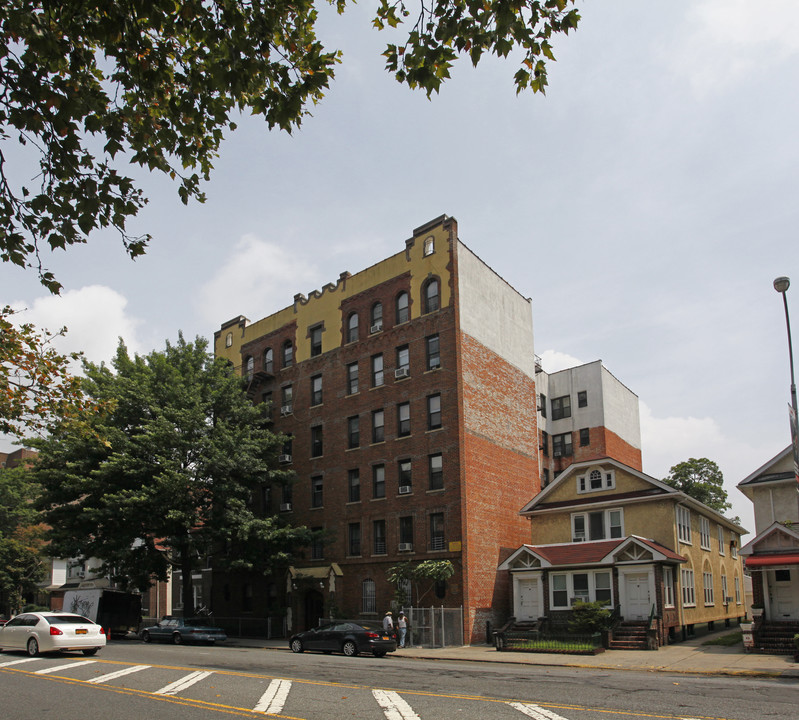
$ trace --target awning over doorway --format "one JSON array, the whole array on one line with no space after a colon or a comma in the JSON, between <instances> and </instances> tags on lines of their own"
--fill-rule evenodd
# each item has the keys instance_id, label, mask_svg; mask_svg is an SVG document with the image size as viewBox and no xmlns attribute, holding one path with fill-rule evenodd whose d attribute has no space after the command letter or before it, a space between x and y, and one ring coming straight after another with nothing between
<instances>
[{"instance_id":1,"label":"awning over doorway","mask_svg":"<svg viewBox=\"0 0 799 720\"><path fill-rule=\"evenodd\" d=\"M745 559L745 563L747 568L765 567L781 565L786 565L799 564L799 553L775 555L756 555L750 556Z\"/></svg>"}]
</instances>

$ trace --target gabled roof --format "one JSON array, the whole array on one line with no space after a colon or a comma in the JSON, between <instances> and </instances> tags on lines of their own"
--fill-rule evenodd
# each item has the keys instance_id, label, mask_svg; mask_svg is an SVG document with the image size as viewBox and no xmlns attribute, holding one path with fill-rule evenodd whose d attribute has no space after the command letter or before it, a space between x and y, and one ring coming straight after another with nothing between
<instances>
[{"instance_id":1,"label":"gabled roof","mask_svg":"<svg viewBox=\"0 0 799 720\"><path fill-rule=\"evenodd\" d=\"M796 541L796 546L799 546L799 528L792 525L788 525L778 522L774 522L760 534L755 537L740 549L740 555L749 556L755 554L759 554L755 547L772 535L779 534L792 538ZM797 548L786 548L785 552L795 553ZM772 553L778 551L768 551Z\"/></svg>"},{"instance_id":2,"label":"gabled roof","mask_svg":"<svg viewBox=\"0 0 799 720\"><path fill-rule=\"evenodd\" d=\"M675 502L690 506L706 514L713 516L716 521L742 534L747 533L745 529L720 513L681 491L676 489L657 479L619 461L605 457L571 464L568 468L532 499L520 510L520 515L527 515L581 505L625 501L639 501L654 497L670 496ZM547 502L548 497L554 493L555 489L574 478L583 471L596 466L605 467L612 466L643 481L649 485L649 489L625 493L601 492L583 495L567 501Z\"/></svg>"},{"instance_id":3,"label":"gabled roof","mask_svg":"<svg viewBox=\"0 0 799 720\"><path fill-rule=\"evenodd\" d=\"M737 487L749 486L762 483L777 481L794 478L794 472L769 472L772 468L792 452L792 445L788 445L785 449L781 451L744 479L738 483Z\"/></svg>"},{"instance_id":4,"label":"gabled roof","mask_svg":"<svg viewBox=\"0 0 799 720\"><path fill-rule=\"evenodd\" d=\"M685 562L686 559L670 549L652 540L634 536L607 540L534 546L524 544L499 566L499 570L549 568L597 565L611 565L627 561L631 562L652 561L675 563Z\"/></svg>"}]
</instances>

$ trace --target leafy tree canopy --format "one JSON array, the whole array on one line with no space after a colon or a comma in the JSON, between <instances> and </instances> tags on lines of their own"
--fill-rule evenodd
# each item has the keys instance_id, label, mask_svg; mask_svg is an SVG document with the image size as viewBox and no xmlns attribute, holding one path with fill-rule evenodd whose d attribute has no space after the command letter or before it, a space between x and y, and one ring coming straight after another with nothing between
<instances>
[{"instance_id":1,"label":"leafy tree canopy","mask_svg":"<svg viewBox=\"0 0 799 720\"><path fill-rule=\"evenodd\" d=\"M242 380L223 359L213 359L203 338L189 344L180 336L176 344L167 343L164 351L131 357L121 342L111 368L85 362L85 390L102 408L91 419L90 433L70 420L54 428L49 437L33 443L41 451L34 472L43 489L40 505L45 511L55 554L64 557L99 558L103 563L100 572L123 584L144 589L156 578L164 580L172 567L182 571L184 612L193 613L191 571L211 555L217 567L269 570L288 561L295 546L309 543L310 530L289 527L274 516L258 516L249 502L263 482L290 483L292 474L276 469L283 438L270 432L261 407L253 405L243 389Z\"/></svg>"},{"instance_id":2,"label":"leafy tree canopy","mask_svg":"<svg viewBox=\"0 0 799 720\"><path fill-rule=\"evenodd\" d=\"M80 381L69 373L70 363L80 360L80 353L59 354L53 346L53 340L67 331L65 327L57 332L39 331L31 323L14 324L14 310L7 306L0 309L0 431L21 438L32 432L42 431L51 423L64 418L76 417L85 412L94 409L92 404L85 399L80 388Z\"/></svg>"},{"instance_id":3,"label":"leafy tree canopy","mask_svg":"<svg viewBox=\"0 0 799 720\"><path fill-rule=\"evenodd\" d=\"M445 581L451 577L456 570L450 560L427 560L417 563L407 561L390 567L387 571L387 578L389 582L397 587L398 601L402 604L408 601L414 602L414 598L405 597L401 586L408 581L415 587L416 595L415 602L417 606L427 593L433 588L436 583Z\"/></svg>"},{"instance_id":4,"label":"leafy tree canopy","mask_svg":"<svg viewBox=\"0 0 799 720\"><path fill-rule=\"evenodd\" d=\"M112 0L48 2L29 0L6 0L0 8L0 259L36 269L43 284L56 293L62 286L44 266L41 251L85 242L96 228L116 228L131 258L144 253L150 236L129 234L126 223L148 202L142 191L124 169L121 159L177 180L180 200L204 199L199 184L209 177L225 132L236 128L232 118L239 110L263 116L268 126L291 132L323 96L341 59L340 52L326 49L316 36L318 0ZM386 66L398 81L431 94L438 91L456 59L465 54L475 66L486 53L503 57L519 49L521 65L513 78L517 88L543 92L547 84L546 60L554 60L551 37L576 28L579 18L573 0L434 0L412 9L402 0L378 0L373 24L377 29L408 27L401 43L386 45ZM5 149L11 141L29 152L12 168ZM342 14L348 0L327 0Z\"/></svg>"},{"instance_id":5,"label":"leafy tree canopy","mask_svg":"<svg viewBox=\"0 0 799 720\"><path fill-rule=\"evenodd\" d=\"M727 493L723 487L723 474L716 463L706 458L690 458L689 460L676 464L670 469L669 474L663 481L667 484L683 492L719 512L723 513L733 506L727 500Z\"/></svg>"}]
</instances>

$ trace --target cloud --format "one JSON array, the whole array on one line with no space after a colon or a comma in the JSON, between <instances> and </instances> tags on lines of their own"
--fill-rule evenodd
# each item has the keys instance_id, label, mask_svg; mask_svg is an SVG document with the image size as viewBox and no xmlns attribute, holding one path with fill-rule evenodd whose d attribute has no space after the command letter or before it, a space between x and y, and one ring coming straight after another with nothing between
<instances>
[{"instance_id":1,"label":"cloud","mask_svg":"<svg viewBox=\"0 0 799 720\"><path fill-rule=\"evenodd\" d=\"M254 235L249 234L242 237L235 247L233 253L210 280L203 285L197 304L200 315L215 328L227 320L242 314L254 321L288 306L297 292L308 293L335 279L323 280L321 271L300 252L291 252L278 245L263 240ZM299 242L294 248L300 248Z\"/></svg>"},{"instance_id":2,"label":"cloud","mask_svg":"<svg viewBox=\"0 0 799 720\"><path fill-rule=\"evenodd\" d=\"M20 322L30 322L38 328L54 332L64 327L68 328L66 334L54 340L54 345L61 353L82 351L87 359L95 363L111 361L121 336L131 352L142 352L137 332L142 322L126 313L128 301L123 295L105 286L94 285L64 292L59 296L48 295L37 298L29 304L18 301L11 303L13 308L21 312L16 316Z\"/></svg>"},{"instance_id":3,"label":"cloud","mask_svg":"<svg viewBox=\"0 0 799 720\"><path fill-rule=\"evenodd\" d=\"M690 5L686 12L685 21L689 29L684 33L681 47L664 50L672 58L665 58L682 77L688 78L693 89L700 96L726 89L733 84L762 73L799 53L799 4L792 0L758 0L757 4L749 0L706 0Z\"/></svg>"},{"instance_id":4,"label":"cloud","mask_svg":"<svg viewBox=\"0 0 799 720\"><path fill-rule=\"evenodd\" d=\"M575 367L584 364L582 361L565 353L553 350L545 350L540 354L541 364L545 372L551 374L567 368Z\"/></svg>"}]
</instances>

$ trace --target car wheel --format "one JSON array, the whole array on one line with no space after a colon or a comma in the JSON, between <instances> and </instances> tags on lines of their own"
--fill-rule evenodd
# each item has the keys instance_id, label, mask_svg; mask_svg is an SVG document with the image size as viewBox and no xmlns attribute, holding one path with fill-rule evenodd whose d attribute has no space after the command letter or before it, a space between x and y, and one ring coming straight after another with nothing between
<instances>
[{"instance_id":1,"label":"car wheel","mask_svg":"<svg viewBox=\"0 0 799 720\"><path fill-rule=\"evenodd\" d=\"M302 653L304 649L301 640L296 637L291 643L291 648L292 652L297 653Z\"/></svg>"},{"instance_id":2,"label":"car wheel","mask_svg":"<svg viewBox=\"0 0 799 720\"><path fill-rule=\"evenodd\" d=\"M150 633L146 630L144 630L141 635L141 638L144 643L148 643L152 640L151 639Z\"/></svg>"},{"instance_id":3,"label":"car wheel","mask_svg":"<svg viewBox=\"0 0 799 720\"><path fill-rule=\"evenodd\" d=\"M28 640L27 647L27 652L30 657L36 657L39 653L39 647L37 639L32 637Z\"/></svg>"},{"instance_id":4,"label":"car wheel","mask_svg":"<svg viewBox=\"0 0 799 720\"><path fill-rule=\"evenodd\" d=\"M385 657L386 653L386 651L373 651L373 653L374 657L379 658Z\"/></svg>"},{"instance_id":5,"label":"car wheel","mask_svg":"<svg viewBox=\"0 0 799 720\"><path fill-rule=\"evenodd\" d=\"M342 651L345 655L350 657L355 656L359 653L356 644L352 641L346 641L342 647Z\"/></svg>"},{"instance_id":6,"label":"car wheel","mask_svg":"<svg viewBox=\"0 0 799 720\"><path fill-rule=\"evenodd\" d=\"M177 632L173 634L172 639L173 644L178 645L182 644L183 640L181 634Z\"/></svg>"},{"instance_id":7,"label":"car wheel","mask_svg":"<svg viewBox=\"0 0 799 720\"><path fill-rule=\"evenodd\" d=\"M99 648L94 647L96 648L91 648L83 649L82 652L84 656L93 656L97 654L99 650Z\"/></svg>"}]
</instances>

